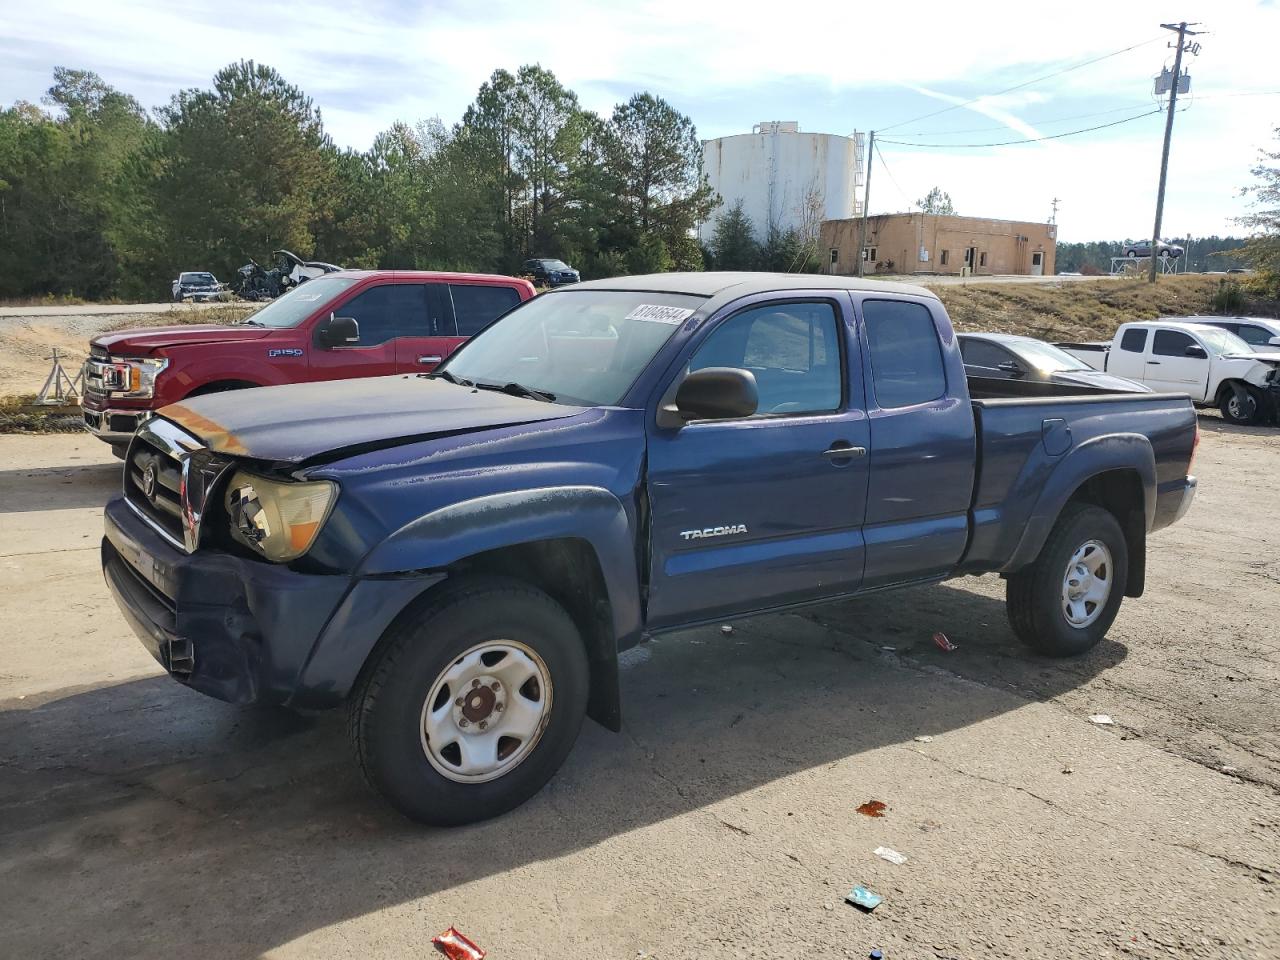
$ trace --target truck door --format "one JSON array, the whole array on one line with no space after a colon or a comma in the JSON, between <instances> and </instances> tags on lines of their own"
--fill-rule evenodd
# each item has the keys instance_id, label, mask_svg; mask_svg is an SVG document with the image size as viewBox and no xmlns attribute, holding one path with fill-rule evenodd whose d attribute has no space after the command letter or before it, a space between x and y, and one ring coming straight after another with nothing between
<instances>
[{"instance_id":1,"label":"truck door","mask_svg":"<svg viewBox=\"0 0 1280 960\"><path fill-rule=\"evenodd\" d=\"M1158 392L1187 393L1197 400L1205 399L1211 362L1207 351L1192 335L1180 330L1156 328L1151 343L1150 352L1145 361L1146 370L1144 382ZM1186 350L1193 347L1199 349L1203 356L1188 356Z\"/></svg>"},{"instance_id":2,"label":"truck door","mask_svg":"<svg viewBox=\"0 0 1280 960\"><path fill-rule=\"evenodd\" d=\"M1102 367L1108 373L1138 381L1144 381L1148 375L1147 355L1149 332L1145 327L1123 327L1117 347L1114 339L1112 347L1105 355L1105 361Z\"/></svg>"},{"instance_id":3,"label":"truck door","mask_svg":"<svg viewBox=\"0 0 1280 960\"><path fill-rule=\"evenodd\" d=\"M432 371L451 351L456 340L449 300L448 286L443 283L428 283L421 285L425 295L423 308L411 311L408 318L408 328L395 340L397 370L402 373L423 373Z\"/></svg>"},{"instance_id":4,"label":"truck door","mask_svg":"<svg viewBox=\"0 0 1280 960\"><path fill-rule=\"evenodd\" d=\"M862 321L864 379L868 382L867 399L871 449L865 526L866 558L864 587L935 578L947 574L960 561L968 541L968 519L975 474L976 436L973 412L965 385L962 362L940 304L936 300L854 296Z\"/></svg>"},{"instance_id":5,"label":"truck door","mask_svg":"<svg viewBox=\"0 0 1280 960\"><path fill-rule=\"evenodd\" d=\"M755 375L759 392L758 413L745 419L696 421L675 430L649 426L648 485L651 516L648 622L656 628L853 591L861 584L863 563L863 517L867 486L868 426L861 379L847 374L859 368L851 305L845 293L821 292L755 297L730 315L708 321L706 333L689 346L679 374L716 365L745 368Z\"/></svg>"},{"instance_id":6,"label":"truck door","mask_svg":"<svg viewBox=\"0 0 1280 960\"><path fill-rule=\"evenodd\" d=\"M388 375L397 373L397 338L412 335L421 329L426 307L425 286L420 283L387 282L363 288L353 296L333 306L333 316L355 318L359 329L359 340L356 344L324 348L316 343L308 354L312 379L323 380Z\"/></svg>"}]
</instances>

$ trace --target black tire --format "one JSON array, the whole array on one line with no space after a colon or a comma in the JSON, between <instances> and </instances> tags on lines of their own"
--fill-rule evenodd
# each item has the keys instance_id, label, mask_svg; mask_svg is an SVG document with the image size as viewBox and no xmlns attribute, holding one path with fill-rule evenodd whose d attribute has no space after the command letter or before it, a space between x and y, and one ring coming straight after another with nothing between
<instances>
[{"instance_id":1,"label":"black tire","mask_svg":"<svg viewBox=\"0 0 1280 960\"><path fill-rule=\"evenodd\" d=\"M1131 258L1136 258L1137 254L1137 251L1133 249L1126 250L1126 257Z\"/></svg>"},{"instance_id":2,"label":"black tire","mask_svg":"<svg viewBox=\"0 0 1280 960\"><path fill-rule=\"evenodd\" d=\"M1247 409L1242 410L1237 400L1235 391L1229 388L1223 390L1220 395L1219 402L1219 409L1223 419L1232 424L1245 426L1257 424L1262 410L1262 404L1255 391L1246 386L1245 391L1248 398Z\"/></svg>"},{"instance_id":3,"label":"black tire","mask_svg":"<svg viewBox=\"0 0 1280 960\"><path fill-rule=\"evenodd\" d=\"M451 826L485 820L517 807L538 792L562 765L578 736L585 713L589 689L589 668L584 645L576 626L565 610L545 593L518 580L486 576L450 584L392 626L362 672L348 704L349 729L358 762L368 782L405 816L428 825ZM530 752L509 771L485 782L462 783L447 778L429 761L423 741L422 720L425 700L439 676L467 651L479 644L501 639L522 643L535 652L547 668L553 692L549 716Z\"/></svg>"},{"instance_id":4,"label":"black tire","mask_svg":"<svg viewBox=\"0 0 1280 960\"><path fill-rule=\"evenodd\" d=\"M1008 577L1006 603L1009 622L1019 639L1040 654L1053 657L1075 656L1088 651L1104 637L1117 615L1127 584L1128 551L1124 534L1115 516L1103 508L1084 503L1069 503L1063 510L1036 560L1028 567ZM1086 626L1075 626L1068 620L1063 608L1064 579L1076 550L1091 540L1101 541L1111 555L1110 591L1097 616Z\"/></svg>"}]
</instances>

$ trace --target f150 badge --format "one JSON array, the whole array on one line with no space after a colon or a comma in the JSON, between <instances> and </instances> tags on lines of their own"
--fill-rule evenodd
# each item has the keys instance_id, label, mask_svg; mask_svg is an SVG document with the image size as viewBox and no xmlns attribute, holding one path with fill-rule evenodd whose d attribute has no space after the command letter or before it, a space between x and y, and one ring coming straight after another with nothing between
<instances>
[{"instance_id":1,"label":"f150 badge","mask_svg":"<svg viewBox=\"0 0 1280 960\"><path fill-rule=\"evenodd\" d=\"M286 357L301 357L304 353L303 349L299 348L274 348L268 349L267 354L269 358Z\"/></svg>"},{"instance_id":2,"label":"f150 badge","mask_svg":"<svg viewBox=\"0 0 1280 960\"><path fill-rule=\"evenodd\" d=\"M744 523L731 525L711 527L680 532L680 536L686 540L709 538L740 534L744 534L749 531Z\"/></svg>"}]
</instances>

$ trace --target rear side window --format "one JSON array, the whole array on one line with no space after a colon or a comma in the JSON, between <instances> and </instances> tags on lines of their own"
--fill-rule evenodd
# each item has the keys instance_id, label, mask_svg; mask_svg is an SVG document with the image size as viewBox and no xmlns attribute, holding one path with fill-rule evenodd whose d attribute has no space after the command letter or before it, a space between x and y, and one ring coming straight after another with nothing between
<instances>
[{"instance_id":1,"label":"rear side window","mask_svg":"<svg viewBox=\"0 0 1280 960\"><path fill-rule=\"evenodd\" d=\"M1166 330L1157 330L1154 335L1152 350L1153 354L1163 356L1175 356L1180 357L1185 356L1185 351L1187 347L1195 345L1195 340L1190 336L1180 331Z\"/></svg>"},{"instance_id":2,"label":"rear side window","mask_svg":"<svg viewBox=\"0 0 1280 960\"><path fill-rule=\"evenodd\" d=\"M946 383L940 343L932 316L928 309L920 304L886 300L869 300L863 302L863 315L867 334L876 400L882 409L903 407L935 400L945 395Z\"/></svg>"},{"instance_id":3,"label":"rear side window","mask_svg":"<svg viewBox=\"0 0 1280 960\"><path fill-rule=\"evenodd\" d=\"M384 284L365 290L335 310L336 315L354 318L359 326L359 346L363 347L381 344L401 336L425 336L429 334L425 284ZM319 281L311 281L301 289Z\"/></svg>"},{"instance_id":4,"label":"rear side window","mask_svg":"<svg viewBox=\"0 0 1280 960\"><path fill-rule=\"evenodd\" d=\"M1130 352L1142 353L1145 350L1147 338L1147 330L1140 328L1134 328L1126 330L1122 337L1121 344L1121 349Z\"/></svg>"},{"instance_id":5,"label":"rear side window","mask_svg":"<svg viewBox=\"0 0 1280 960\"><path fill-rule=\"evenodd\" d=\"M473 284L450 284L449 289L452 297L459 336L470 337L481 331L499 316L518 304L520 300L517 290L509 286L492 286Z\"/></svg>"}]
</instances>

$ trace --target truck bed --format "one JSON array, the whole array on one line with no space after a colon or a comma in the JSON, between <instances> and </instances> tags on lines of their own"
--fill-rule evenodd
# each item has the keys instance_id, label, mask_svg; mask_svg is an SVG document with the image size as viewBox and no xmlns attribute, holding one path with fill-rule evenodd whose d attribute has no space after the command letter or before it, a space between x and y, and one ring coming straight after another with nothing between
<instances>
[{"instance_id":1,"label":"truck bed","mask_svg":"<svg viewBox=\"0 0 1280 960\"><path fill-rule=\"evenodd\" d=\"M1152 480L1156 502L1146 504L1148 531L1166 525L1175 519L1197 436L1196 415L1187 396L1179 394L1110 394L1028 399L972 399L978 450L972 509L972 532L969 548L958 572L965 573L1015 569L1027 560L1024 555L1027 543L1039 542L1078 483L1072 482L1106 469L1110 460L1132 464L1136 458L1150 474L1139 478L1144 486Z\"/></svg>"}]
</instances>

